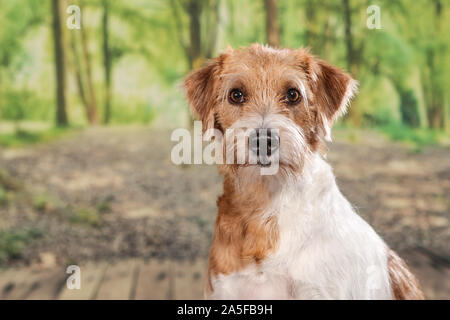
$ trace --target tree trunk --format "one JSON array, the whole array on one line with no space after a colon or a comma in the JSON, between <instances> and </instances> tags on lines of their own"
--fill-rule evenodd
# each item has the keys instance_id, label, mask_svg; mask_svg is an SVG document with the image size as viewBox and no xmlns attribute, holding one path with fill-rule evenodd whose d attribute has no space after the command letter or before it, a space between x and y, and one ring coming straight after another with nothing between
<instances>
[{"instance_id":1,"label":"tree trunk","mask_svg":"<svg viewBox=\"0 0 450 320\"><path fill-rule=\"evenodd\" d=\"M213 0L211 6L208 11L207 19L207 23L206 25L209 32L204 55L206 59L210 59L213 57L219 38L219 30L221 26L221 18L222 14L221 10L222 8L221 4L221 0Z\"/></svg>"},{"instance_id":2,"label":"tree trunk","mask_svg":"<svg viewBox=\"0 0 450 320\"><path fill-rule=\"evenodd\" d=\"M188 58L189 66L190 70L196 69L200 67L203 63L205 58L202 54L201 37L201 25L200 18L202 9L202 5L200 1L194 0L190 0L187 6L186 10L189 16L189 36L190 42L188 48ZM188 122L191 128L193 127L193 123L194 119L190 113L188 113Z\"/></svg>"},{"instance_id":3,"label":"tree trunk","mask_svg":"<svg viewBox=\"0 0 450 320\"><path fill-rule=\"evenodd\" d=\"M3 75L2 68L0 65L0 120L2 116L3 106Z\"/></svg>"},{"instance_id":4,"label":"tree trunk","mask_svg":"<svg viewBox=\"0 0 450 320\"><path fill-rule=\"evenodd\" d=\"M84 24L80 30L81 38L82 52L85 62L85 66L86 82L88 95L88 106L89 104L88 113L88 121L90 124L94 124L98 123L98 113L96 100L95 91L93 84L91 66L91 56L89 52L87 35Z\"/></svg>"},{"instance_id":5,"label":"tree trunk","mask_svg":"<svg viewBox=\"0 0 450 320\"><path fill-rule=\"evenodd\" d=\"M85 90L85 85L82 73L82 69L80 60L79 51L77 44L76 34L77 30L73 30L71 34L71 39L72 59L73 69L74 69L77 87L81 101L83 105L86 115L87 120L89 117L89 106L86 95Z\"/></svg>"},{"instance_id":6,"label":"tree trunk","mask_svg":"<svg viewBox=\"0 0 450 320\"><path fill-rule=\"evenodd\" d=\"M427 78L424 82L430 84L424 87L427 91L424 92L424 96L429 97L426 99L427 105L427 115L429 127L437 129L444 129L445 125L445 92L444 88L445 84L443 73L441 66L446 54L445 49L441 50L434 47L429 47L426 53L426 61L429 72L425 74ZM435 16L435 37L440 40L443 36L442 27L442 21L443 3L439 0L433 0L433 8Z\"/></svg>"},{"instance_id":7,"label":"tree trunk","mask_svg":"<svg viewBox=\"0 0 450 320\"><path fill-rule=\"evenodd\" d=\"M197 69L202 65L207 58L211 58L217 43L217 38L219 29L220 17L220 9L221 7L220 0L193 0L179 1L171 0L170 3L172 8L175 25L181 47L183 48L188 62L189 70ZM189 18L189 40L186 42L183 36L185 28L183 28L183 22L178 10L180 3ZM206 19L202 21L201 19L203 9L208 10ZM208 35L202 35L202 23L203 21L203 30L207 30ZM189 122L192 126L192 118L189 114Z\"/></svg>"},{"instance_id":8,"label":"tree trunk","mask_svg":"<svg viewBox=\"0 0 450 320\"><path fill-rule=\"evenodd\" d=\"M344 27L345 39L347 54L347 65L348 71L352 73L353 76L356 76L356 61L354 41L352 33L352 22L351 13L350 0L342 0L343 7L344 13Z\"/></svg>"},{"instance_id":9,"label":"tree trunk","mask_svg":"<svg viewBox=\"0 0 450 320\"><path fill-rule=\"evenodd\" d=\"M190 0L187 6L187 10L190 20L190 25L189 32L190 38L189 55L189 59L190 69L194 69L200 67L203 62L201 43L201 30L200 17L202 9L200 1L194 0Z\"/></svg>"},{"instance_id":10,"label":"tree trunk","mask_svg":"<svg viewBox=\"0 0 450 320\"><path fill-rule=\"evenodd\" d=\"M103 36L103 57L104 69L105 85L104 118L103 120L104 124L109 124L111 116L111 71L112 71L110 50L109 41L109 15L108 0L103 0L103 18L102 22Z\"/></svg>"},{"instance_id":11,"label":"tree trunk","mask_svg":"<svg viewBox=\"0 0 450 320\"><path fill-rule=\"evenodd\" d=\"M54 53L55 62L56 88L56 101L57 105L56 112L56 126L68 126L68 119L66 109L66 98L65 96L66 82L65 57L63 41L63 31L61 27L61 11L60 4L59 0L52 0L52 5L51 5L53 20L52 27L53 31Z\"/></svg>"},{"instance_id":12,"label":"tree trunk","mask_svg":"<svg viewBox=\"0 0 450 320\"><path fill-rule=\"evenodd\" d=\"M278 15L277 0L265 0L266 22L266 33L267 43L271 46L276 47L280 47L280 32L278 19Z\"/></svg>"},{"instance_id":13,"label":"tree trunk","mask_svg":"<svg viewBox=\"0 0 450 320\"><path fill-rule=\"evenodd\" d=\"M307 0L305 4L306 25L305 30L305 46L311 48L312 52L316 54L320 54L317 47L315 42L317 35L317 23L316 6L313 0Z\"/></svg>"},{"instance_id":14,"label":"tree trunk","mask_svg":"<svg viewBox=\"0 0 450 320\"><path fill-rule=\"evenodd\" d=\"M358 78L358 54L355 49L354 37L352 33L352 11L350 3L350 0L342 0L343 13L344 19L344 31L345 37L347 65L347 69L354 78ZM346 116L346 119L349 119L353 125L359 126L362 122L362 115L356 106L356 101L354 100L352 104L353 105L349 110Z\"/></svg>"}]
</instances>

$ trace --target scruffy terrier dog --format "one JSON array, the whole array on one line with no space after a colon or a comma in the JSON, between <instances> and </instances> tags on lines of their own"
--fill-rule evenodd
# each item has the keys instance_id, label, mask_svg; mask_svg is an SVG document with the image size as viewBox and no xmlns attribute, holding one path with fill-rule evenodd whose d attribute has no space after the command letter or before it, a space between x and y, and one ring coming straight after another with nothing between
<instances>
[{"instance_id":1,"label":"scruffy terrier dog","mask_svg":"<svg viewBox=\"0 0 450 320\"><path fill-rule=\"evenodd\" d=\"M226 163L219 166L221 173L224 177L223 194L218 200L218 213L209 261L206 297L214 299L422 299L423 295L415 279L402 260L391 250L368 224L356 214L350 204L338 189L332 170L323 157L325 149L324 140L330 141L330 129L335 120L345 112L350 100L357 90L357 82L341 70L317 58L304 49L274 49L260 44L237 50L229 49L204 67L191 73L185 80L187 95L193 113L201 119L205 130L214 129L224 133L229 128L253 129L256 134L247 136L248 153L258 154L264 149L269 164L275 160L279 163L278 171L271 175L260 175L261 169L266 167L268 163Z\"/></svg>"}]
</instances>

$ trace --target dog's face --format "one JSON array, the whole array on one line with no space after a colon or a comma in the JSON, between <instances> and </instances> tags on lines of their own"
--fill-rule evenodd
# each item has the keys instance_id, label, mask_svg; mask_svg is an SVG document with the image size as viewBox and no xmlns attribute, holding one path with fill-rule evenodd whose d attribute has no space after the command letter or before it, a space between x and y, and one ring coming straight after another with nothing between
<instances>
[{"instance_id":1,"label":"dog's face","mask_svg":"<svg viewBox=\"0 0 450 320\"><path fill-rule=\"evenodd\" d=\"M309 154L317 151L323 138L329 139L331 126L335 119L346 110L347 104L356 90L356 81L339 69L311 55L305 49L293 50L288 49L278 50L258 45L254 45L248 48L228 51L212 61L206 66L191 73L186 79L185 84L188 98L193 113L202 120L204 131L213 128L220 130L224 135L231 129L252 129L262 134L246 133L246 144L243 145L249 154L258 154L264 148L266 162L258 161L250 165L250 157L246 157L244 163L224 165L224 169L236 173L256 174L258 167L269 165L275 161L279 163L280 173L299 171ZM258 142L256 147L249 145L255 136ZM229 143L224 149L231 148ZM266 143L260 143L262 138Z\"/></svg>"}]
</instances>

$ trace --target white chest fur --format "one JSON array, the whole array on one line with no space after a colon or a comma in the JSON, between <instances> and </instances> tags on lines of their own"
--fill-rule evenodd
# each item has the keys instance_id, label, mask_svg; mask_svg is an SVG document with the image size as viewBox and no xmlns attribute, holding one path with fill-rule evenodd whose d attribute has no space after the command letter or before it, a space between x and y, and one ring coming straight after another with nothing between
<instances>
[{"instance_id":1,"label":"white chest fur","mask_svg":"<svg viewBox=\"0 0 450 320\"><path fill-rule=\"evenodd\" d=\"M277 215L280 238L277 250L258 265L254 264L248 266L244 269L229 275L220 275L212 279L213 291L211 298L220 299L392 299L387 264L386 245L370 226L354 212L351 206L338 190L330 166L318 155L314 155L305 165L302 178L286 185L263 215L268 216Z\"/></svg>"}]
</instances>

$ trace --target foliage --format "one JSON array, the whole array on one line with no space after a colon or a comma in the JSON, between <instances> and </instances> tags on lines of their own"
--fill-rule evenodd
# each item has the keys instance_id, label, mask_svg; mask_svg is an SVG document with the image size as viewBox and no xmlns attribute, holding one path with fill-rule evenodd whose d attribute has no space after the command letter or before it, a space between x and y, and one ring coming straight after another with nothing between
<instances>
[{"instance_id":1,"label":"foliage","mask_svg":"<svg viewBox=\"0 0 450 320\"><path fill-rule=\"evenodd\" d=\"M9 199L7 191L0 185L0 208L1 206L5 206L9 203Z\"/></svg>"},{"instance_id":2,"label":"foliage","mask_svg":"<svg viewBox=\"0 0 450 320\"><path fill-rule=\"evenodd\" d=\"M122 102L120 106L117 102L113 108L112 119L112 123L118 124L135 123L150 124L154 120L156 116L156 112L154 108L150 104L146 103L137 102L133 104Z\"/></svg>"},{"instance_id":3,"label":"foliage","mask_svg":"<svg viewBox=\"0 0 450 320\"><path fill-rule=\"evenodd\" d=\"M75 223L87 225L93 227L99 227L101 224L101 218L98 212L97 211L85 208L84 208L76 210L70 213L69 217L69 221L73 223Z\"/></svg>"},{"instance_id":4,"label":"foliage","mask_svg":"<svg viewBox=\"0 0 450 320\"><path fill-rule=\"evenodd\" d=\"M399 125L392 125L388 126L383 126L378 129L385 134L391 139L395 141L406 142L411 142L414 146L419 147L426 145L431 145L438 144L443 135L443 133L437 130L419 129L410 128L405 126Z\"/></svg>"},{"instance_id":5,"label":"foliage","mask_svg":"<svg viewBox=\"0 0 450 320\"><path fill-rule=\"evenodd\" d=\"M66 47L67 83L66 93L67 109L72 126L95 123L86 110L91 107L100 116L110 107L110 124L138 123L151 124L156 118L165 119L167 127L186 125L187 109L179 85L184 75L192 68L223 51L229 45L235 47L246 46L254 42L266 43L266 9L263 1L219 0L155 0L151 1L99 0L72 1L82 7L82 30L69 30L64 26L69 15L62 9L61 18ZM450 98L448 94L450 79L450 32L450 5L445 0L381 0L374 2L351 0L278 0L278 11L281 45L293 48L304 46L312 48L312 52L353 73L360 83L360 93L346 119L349 124L361 126L397 126L400 131L408 128L427 129L448 132L450 124ZM38 121L53 122L55 118L55 62L52 42L50 1L28 0L0 1L0 119L16 122L16 133L0 137L0 146L15 146L47 140L47 135L20 131L22 121ZM367 6L377 4L381 11L381 29L367 29L366 22L368 17ZM413 135L405 132L405 138L415 139ZM108 13L108 25L101 19ZM106 52L110 61L105 63ZM103 41L108 34L108 43Z\"/></svg>"},{"instance_id":6,"label":"foliage","mask_svg":"<svg viewBox=\"0 0 450 320\"><path fill-rule=\"evenodd\" d=\"M0 31L0 41L2 49L0 52L0 65L2 69L12 67L16 70L19 69L22 63L21 61L26 53L23 46L23 41L22 41L29 29L38 24L43 22L44 16L43 10L45 10L46 5L38 0L18 0L16 1L0 0L0 22L1 26Z\"/></svg>"},{"instance_id":7,"label":"foliage","mask_svg":"<svg viewBox=\"0 0 450 320\"><path fill-rule=\"evenodd\" d=\"M27 229L20 229L4 230L0 230L0 265L8 262L14 259L20 258L23 252L31 241L42 237L43 235L42 230L35 228L31 228Z\"/></svg>"},{"instance_id":8,"label":"foliage","mask_svg":"<svg viewBox=\"0 0 450 320\"><path fill-rule=\"evenodd\" d=\"M33 202L33 207L38 211L44 213L48 212L54 208L53 202L51 198L49 196L45 195L38 195L34 197Z\"/></svg>"},{"instance_id":9,"label":"foliage","mask_svg":"<svg viewBox=\"0 0 450 320\"><path fill-rule=\"evenodd\" d=\"M52 129L41 131L29 131L20 129L13 133L3 134L0 135L0 146L5 147L21 147L34 144L48 142L61 137L68 134L72 132L76 128L52 128Z\"/></svg>"},{"instance_id":10,"label":"foliage","mask_svg":"<svg viewBox=\"0 0 450 320\"><path fill-rule=\"evenodd\" d=\"M15 122L19 122L25 119L32 120L36 120L51 121L51 111L48 106L51 105L51 100L40 97L35 91L28 89L10 89L3 94L3 103L5 106L0 112L0 117L5 120L10 120Z\"/></svg>"},{"instance_id":11,"label":"foliage","mask_svg":"<svg viewBox=\"0 0 450 320\"><path fill-rule=\"evenodd\" d=\"M32 203L33 208L42 214L51 215L70 222L72 223L79 224L91 227L100 227L102 223L102 219L101 215L110 211L110 202L105 200L96 205L95 208L73 207L47 194L39 194L34 196Z\"/></svg>"}]
</instances>

